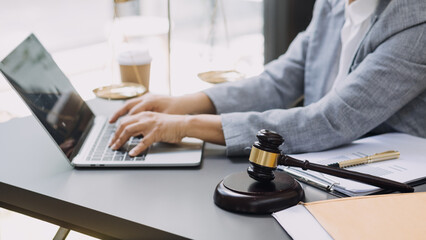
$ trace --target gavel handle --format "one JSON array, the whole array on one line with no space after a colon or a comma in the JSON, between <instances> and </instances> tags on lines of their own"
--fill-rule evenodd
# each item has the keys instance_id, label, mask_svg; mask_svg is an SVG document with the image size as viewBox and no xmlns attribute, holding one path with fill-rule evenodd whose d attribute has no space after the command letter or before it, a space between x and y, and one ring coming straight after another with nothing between
<instances>
[{"instance_id":1,"label":"gavel handle","mask_svg":"<svg viewBox=\"0 0 426 240\"><path fill-rule=\"evenodd\" d=\"M375 176L371 175L343 169L331 167L313 163L311 163L307 160L303 161L290 157L286 155L282 155L278 161L278 165L281 165L295 167L299 167L305 170L310 170L327 174L364 183L386 189L403 192L414 192L414 188L406 184Z\"/></svg>"}]
</instances>

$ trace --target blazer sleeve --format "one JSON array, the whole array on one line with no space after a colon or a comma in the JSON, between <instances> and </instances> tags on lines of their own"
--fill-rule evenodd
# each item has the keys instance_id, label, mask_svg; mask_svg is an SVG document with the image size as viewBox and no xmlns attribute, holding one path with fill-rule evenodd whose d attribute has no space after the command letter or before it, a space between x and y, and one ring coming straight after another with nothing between
<instances>
[{"instance_id":1,"label":"blazer sleeve","mask_svg":"<svg viewBox=\"0 0 426 240\"><path fill-rule=\"evenodd\" d=\"M309 36L309 26L306 31L299 34L292 43L286 53L265 66L265 70L259 76L234 82L220 84L204 91L212 101L216 109L216 113L242 112L249 111L264 111L269 109L282 108L288 108L303 94L304 84L304 66Z\"/></svg>"},{"instance_id":2,"label":"blazer sleeve","mask_svg":"<svg viewBox=\"0 0 426 240\"><path fill-rule=\"evenodd\" d=\"M255 140L256 133L263 128L278 132L284 137L285 142L281 149L287 153L291 153L323 150L353 141L385 121L405 105L426 90L426 54L426 23L405 30L393 36L382 43L360 63L356 69L320 100L307 106L289 109L278 109L261 112L239 112L222 114L222 125L225 137L228 155L236 155L245 154L244 149L251 146ZM275 84L275 81L271 80L267 84Z\"/></svg>"}]
</instances>

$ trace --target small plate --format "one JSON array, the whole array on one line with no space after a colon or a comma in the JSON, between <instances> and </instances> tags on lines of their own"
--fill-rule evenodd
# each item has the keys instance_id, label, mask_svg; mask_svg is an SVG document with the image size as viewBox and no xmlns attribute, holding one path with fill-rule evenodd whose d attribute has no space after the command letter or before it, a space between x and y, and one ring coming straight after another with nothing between
<instances>
[{"instance_id":1,"label":"small plate","mask_svg":"<svg viewBox=\"0 0 426 240\"><path fill-rule=\"evenodd\" d=\"M127 83L123 83L105 86L98 88L93 90L94 94L98 97L106 99L120 100L127 99L143 95L147 91L145 87L143 85L135 83L129 83L125 82Z\"/></svg>"},{"instance_id":2,"label":"small plate","mask_svg":"<svg viewBox=\"0 0 426 240\"><path fill-rule=\"evenodd\" d=\"M243 74L235 70L228 70L224 71L210 71L197 74L199 78L204 81L210 83L214 83L214 84L239 80L245 77L244 76Z\"/></svg>"}]
</instances>

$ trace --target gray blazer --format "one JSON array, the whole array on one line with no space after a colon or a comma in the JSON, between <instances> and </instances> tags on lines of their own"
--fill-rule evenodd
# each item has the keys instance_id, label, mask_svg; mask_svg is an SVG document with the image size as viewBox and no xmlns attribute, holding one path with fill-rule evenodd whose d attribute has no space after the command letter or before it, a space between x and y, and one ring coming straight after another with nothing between
<instances>
[{"instance_id":1,"label":"gray blazer","mask_svg":"<svg viewBox=\"0 0 426 240\"><path fill-rule=\"evenodd\" d=\"M248 153L243 150L253 144L257 131L264 128L278 132L286 139L282 150L291 153L323 150L350 142L368 133L402 132L426 138L426 0L381 0L372 21L371 26L355 55L348 75L345 80L339 82L335 88L328 90L329 80L336 76L335 62L339 60L341 47L340 30L344 23L344 0L317 0L312 21L306 30L298 35L284 55L265 66L265 71L256 77L236 82L219 85L204 91L212 101L221 117L228 155L236 155ZM304 95L304 107L290 108L296 99Z\"/></svg>"}]
</instances>

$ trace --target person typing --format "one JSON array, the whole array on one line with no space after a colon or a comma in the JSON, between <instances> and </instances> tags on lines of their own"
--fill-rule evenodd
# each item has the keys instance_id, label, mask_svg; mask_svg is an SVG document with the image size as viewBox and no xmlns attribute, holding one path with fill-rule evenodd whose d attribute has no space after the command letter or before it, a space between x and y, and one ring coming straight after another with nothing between
<instances>
[{"instance_id":1,"label":"person typing","mask_svg":"<svg viewBox=\"0 0 426 240\"><path fill-rule=\"evenodd\" d=\"M113 115L109 122L116 122L120 117L118 129L109 146L116 150L132 136L143 135L143 139L129 154L136 155L157 141L178 142L184 137L196 137L208 142L226 145L228 155L249 154L243 150L254 142L257 130L266 128L285 136L286 144L280 149L288 153L319 151L348 143L366 134L375 134L398 131L426 138L426 44L426 2L421 0L348 0L343 1L317 0L312 19L307 29L296 37L285 54L265 66L265 71L256 77L219 85L198 93L174 97L149 94L130 100ZM293 107L295 101L304 96L303 106Z\"/></svg>"}]
</instances>

